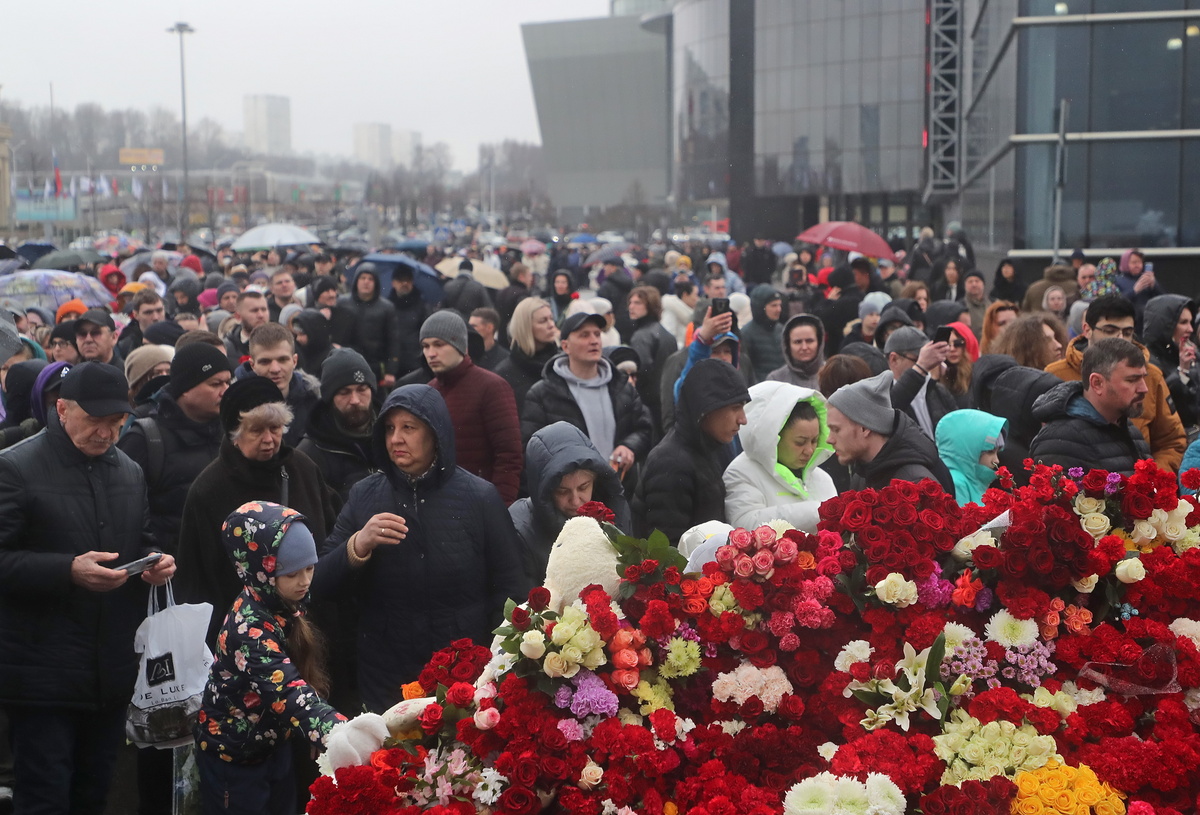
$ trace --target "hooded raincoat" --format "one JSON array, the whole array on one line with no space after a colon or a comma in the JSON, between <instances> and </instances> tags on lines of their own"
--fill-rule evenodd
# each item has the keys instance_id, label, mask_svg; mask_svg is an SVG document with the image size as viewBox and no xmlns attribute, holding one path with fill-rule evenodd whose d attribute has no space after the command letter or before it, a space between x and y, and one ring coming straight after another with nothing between
<instances>
[{"instance_id":1,"label":"hooded raincoat","mask_svg":"<svg viewBox=\"0 0 1200 815\"><path fill-rule=\"evenodd\" d=\"M772 371L766 377L766 381L779 381L816 390L818 373L825 362L825 348L826 342L824 325L819 318L808 314L800 314L789 319L783 329L781 337L781 344L785 365ZM797 361L791 356L789 339L792 329L800 325L809 325L815 328L818 342L818 351L813 360L807 362Z\"/></svg>"},{"instance_id":2,"label":"hooded raincoat","mask_svg":"<svg viewBox=\"0 0 1200 815\"><path fill-rule=\"evenodd\" d=\"M780 321L769 319L765 312L766 306L772 302L783 299L781 293L766 284L756 287L750 297L752 319L740 329L742 352L748 356L753 365L753 369L762 377L786 364L783 348L784 327Z\"/></svg>"},{"instance_id":3,"label":"hooded raincoat","mask_svg":"<svg viewBox=\"0 0 1200 815\"><path fill-rule=\"evenodd\" d=\"M630 512L619 477L582 431L567 422L558 421L534 433L526 448L526 473L531 495L512 504L509 511L522 545L522 556L527 578L532 585L541 585L544 580L550 550L567 519L555 508L553 494L563 477L579 470L588 470L596 475L591 498L604 504L614 513L617 529L631 531Z\"/></svg>"},{"instance_id":4,"label":"hooded raincoat","mask_svg":"<svg viewBox=\"0 0 1200 815\"><path fill-rule=\"evenodd\" d=\"M981 504L984 493L995 478L995 471L979 463L979 455L1003 446L1003 434L1008 426L1006 420L979 410L966 409L950 412L937 424L936 439L939 454L949 470L953 479L956 499L961 506L970 503Z\"/></svg>"},{"instance_id":5,"label":"hooded raincoat","mask_svg":"<svg viewBox=\"0 0 1200 815\"><path fill-rule=\"evenodd\" d=\"M1162 371L1183 425L1187 430L1194 427L1200 414L1200 382L1195 365L1186 371L1180 367L1180 347L1174 340L1176 326L1185 307L1190 311L1194 320L1196 313L1196 304L1184 295L1166 294L1151 298L1146 306L1143 317L1142 340L1150 354L1150 361Z\"/></svg>"},{"instance_id":6,"label":"hooded raincoat","mask_svg":"<svg viewBox=\"0 0 1200 815\"><path fill-rule=\"evenodd\" d=\"M743 450L724 472L726 517L732 526L752 529L776 519L781 519L804 531L815 533L819 519L818 509L821 503L837 494L832 478L819 466L834 453L828 439L825 400L818 392L781 382L762 382L750 388L751 401L746 407L747 424L739 433ZM818 440L811 458L799 474L778 462L779 435L796 405L801 402L811 405L817 415L820 429Z\"/></svg>"},{"instance_id":7,"label":"hooded raincoat","mask_svg":"<svg viewBox=\"0 0 1200 815\"><path fill-rule=\"evenodd\" d=\"M371 443L382 469L355 484L331 534L322 547L312 592L319 598L340 594L356 597L362 611L357 630L359 690L368 709L379 713L401 700L401 684L415 680L433 652L463 637L481 644L491 643L493 628L501 622L504 603L508 598L523 599L529 587L523 573L519 544L509 513L494 486L456 465L454 429L442 395L427 385L406 385L391 392L380 412ZM397 469L388 456L385 435L387 413L399 409L409 411L432 430L436 445L434 466L423 475L414 478ZM384 511L404 517L409 530L401 545L377 547L363 566L351 568L346 543L373 516Z\"/></svg>"},{"instance_id":8,"label":"hooded raincoat","mask_svg":"<svg viewBox=\"0 0 1200 815\"><path fill-rule=\"evenodd\" d=\"M244 586L228 611L217 639L217 648L195 728L198 749L236 764L260 764L285 740L297 735L321 745L334 724L346 718L324 702L302 677L287 655L287 635L297 611L276 594L276 559L282 539L292 523L305 520L299 512L276 504L264 501L245 503L227 518L221 529L223 545Z\"/></svg>"}]
</instances>

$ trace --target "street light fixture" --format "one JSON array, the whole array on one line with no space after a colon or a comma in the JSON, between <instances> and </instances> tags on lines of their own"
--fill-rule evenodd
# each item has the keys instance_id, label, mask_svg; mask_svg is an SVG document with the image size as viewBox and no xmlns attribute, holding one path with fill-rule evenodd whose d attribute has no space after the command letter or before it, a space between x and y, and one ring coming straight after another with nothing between
<instances>
[{"instance_id":1,"label":"street light fixture","mask_svg":"<svg viewBox=\"0 0 1200 815\"><path fill-rule=\"evenodd\" d=\"M184 55L184 34L194 33L194 29L184 22L177 22L173 27L166 29L167 33L177 33L179 38L181 87L182 129L182 157L183 173L182 202L179 213L179 241L186 241L186 226L189 220L190 200L188 154L187 108L186 99L186 81Z\"/></svg>"}]
</instances>

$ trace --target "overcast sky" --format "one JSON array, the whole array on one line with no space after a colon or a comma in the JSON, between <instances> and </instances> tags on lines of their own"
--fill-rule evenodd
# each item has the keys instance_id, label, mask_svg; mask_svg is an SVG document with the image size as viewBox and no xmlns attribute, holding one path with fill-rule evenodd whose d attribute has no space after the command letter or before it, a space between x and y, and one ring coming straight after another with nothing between
<instances>
[{"instance_id":1,"label":"overcast sky","mask_svg":"<svg viewBox=\"0 0 1200 815\"><path fill-rule=\"evenodd\" d=\"M28 106L49 105L49 84L53 81L55 106L70 107L89 101L111 108L179 107L178 37L164 31L177 21L186 21L197 31L186 40L188 109L190 122L211 116L228 130L242 131L242 95L268 93L291 97L293 150L352 155L352 124L380 120L396 128L420 131L425 142L447 141L457 169L470 170L477 165L477 145L509 138L541 142L520 32L521 23L606 16L609 0L122 0L98 4L92 0L37 0L5 3L4 27L8 35L0 52L0 95Z\"/></svg>"}]
</instances>

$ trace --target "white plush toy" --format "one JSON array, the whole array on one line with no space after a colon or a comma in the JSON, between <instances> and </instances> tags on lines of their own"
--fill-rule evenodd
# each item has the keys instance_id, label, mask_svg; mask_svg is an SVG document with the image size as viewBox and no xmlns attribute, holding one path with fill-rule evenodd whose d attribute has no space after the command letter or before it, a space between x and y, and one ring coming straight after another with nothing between
<instances>
[{"instance_id":1,"label":"white plush toy","mask_svg":"<svg viewBox=\"0 0 1200 815\"><path fill-rule=\"evenodd\" d=\"M559 613L568 605L578 599L580 592L589 585L598 584L613 596L619 587L618 555L598 522L590 518L578 517L567 520L551 549L544 586L551 592L550 608ZM326 751L318 762L322 772L328 776L341 767L364 764L389 735L396 737L419 727L419 716L435 698L425 697L401 701L383 715L363 714L350 721L336 725L326 739ZM513 658L500 649L498 636L492 643L493 658L475 684L482 687L495 679L500 665Z\"/></svg>"}]
</instances>

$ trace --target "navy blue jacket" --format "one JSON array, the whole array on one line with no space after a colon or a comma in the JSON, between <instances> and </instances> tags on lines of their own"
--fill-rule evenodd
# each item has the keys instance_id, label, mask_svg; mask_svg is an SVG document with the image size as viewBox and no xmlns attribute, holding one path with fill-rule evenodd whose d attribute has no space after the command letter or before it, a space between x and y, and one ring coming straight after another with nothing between
<instances>
[{"instance_id":1,"label":"navy blue jacket","mask_svg":"<svg viewBox=\"0 0 1200 815\"><path fill-rule=\"evenodd\" d=\"M507 509L493 485L456 466L454 433L449 413L440 394L428 385L407 385L393 391L383 405L373 439L378 462L384 463L383 472L373 474L354 485L332 532L322 548L313 588L314 599L352 592L362 612L357 633L359 690L367 709L381 712L401 700L401 684L415 680L433 652L464 636L486 646L492 642L492 630L501 623L506 598L523 601L527 593L518 539ZM436 438L436 460L430 472L413 479L395 468L387 455L384 434L387 413L398 408L409 411L432 429ZM387 511L406 519L409 532L402 543L377 547L366 565L351 569L345 543L374 515Z\"/></svg>"}]
</instances>

